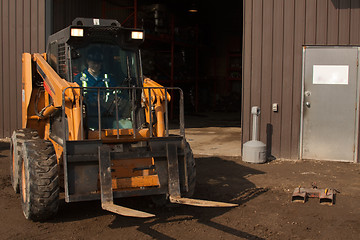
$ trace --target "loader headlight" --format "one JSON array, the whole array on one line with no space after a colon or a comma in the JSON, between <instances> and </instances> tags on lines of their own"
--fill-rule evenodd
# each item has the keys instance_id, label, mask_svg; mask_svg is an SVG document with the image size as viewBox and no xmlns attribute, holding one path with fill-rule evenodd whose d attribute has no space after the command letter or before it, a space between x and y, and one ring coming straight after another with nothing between
<instances>
[{"instance_id":1,"label":"loader headlight","mask_svg":"<svg viewBox=\"0 0 360 240\"><path fill-rule=\"evenodd\" d=\"M83 37L84 33L84 30L83 29L73 28L71 30L71 36L76 37Z\"/></svg>"},{"instance_id":2,"label":"loader headlight","mask_svg":"<svg viewBox=\"0 0 360 240\"><path fill-rule=\"evenodd\" d=\"M132 31L131 34L131 38L134 39L143 39L143 32L139 31Z\"/></svg>"}]
</instances>

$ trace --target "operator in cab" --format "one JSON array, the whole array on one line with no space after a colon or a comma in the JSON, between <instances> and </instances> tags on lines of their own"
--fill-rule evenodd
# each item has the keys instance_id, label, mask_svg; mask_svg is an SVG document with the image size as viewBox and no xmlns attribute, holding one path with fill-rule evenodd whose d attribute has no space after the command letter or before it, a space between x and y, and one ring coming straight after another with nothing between
<instances>
[{"instance_id":1,"label":"operator in cab","mask_svg":"<svg viewBox=\"0 0 360 240\"><path fill-rule=\"evenodd\" d=\"M115 89L112 87L117 87L116 81L109 76L111 75L104 71L104 55L102 49L98 46L90 46L86 53L86 68L75 76L74 80L79 86L84 88L84 103L86 107L86 119L85 124L90 130L94 130L98 129L99 120L98 111L99 107L97 102L100 101L101 124L103 128L108 128L112 129L118 126L121 128L132 128L131 121L128 120L130 114L130 106L129 97L127 91L117 90L118 99L118 103L115 103ZM116 124L116 106L118 109L119 124ZM91 87L109 88L111 89L103 89L99 91L96 89L91 89Z\"/></svg>"},{"instance_id":2,"label":"operator in cab","mask_svg":"<svg viewBox=\"0 0 360 240\"><path fill-rule=\"evenodd\" d=\"M74 77L74 81L80 86L85 88L92 87L104 87L108 88L113 86L112 85L109 78L109 74L105 73L103 70L104 55L100 47L96 46L93 46L88 49L86 56L86 68L81 72ZM97 90L93 89L84 89L84 102L86 106L87 111L87 121L85 124L91 129L98 129L98 118L97 114L98 104L98 94ZM105 114L109 104L110 104L109 99L110 94L109 91L100 91L101 115ZM108 127L107 125L102 127ZM104 122L102 125L106 124Z\"/></svg>"},{"instance_id":3,"label":"operator in cab","mask_svg":"<svg viewBox=\"0 0 360 240\"><path fill-rule=\"evenodd\" d=\"M110 80L108 74L103 72L102 63L103 65L104 57L102 51L100 47L94 46L88 50L87 54L86 65L87 63L87 68L82 71L82 72L75 76L74 81L80 85L78 86L85 87L110 87Z\"/></svg>"}]
</instances>

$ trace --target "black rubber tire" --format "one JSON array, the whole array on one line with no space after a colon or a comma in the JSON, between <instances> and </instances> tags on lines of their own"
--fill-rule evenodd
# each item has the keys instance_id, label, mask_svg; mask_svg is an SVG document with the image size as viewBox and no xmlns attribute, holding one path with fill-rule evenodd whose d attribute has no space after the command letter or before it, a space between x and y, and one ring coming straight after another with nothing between
<instances>
[{"instance_id":1,"label":"black rubber tire","mask_svg":"<svg viewBox=\"0 0 360 240\"><path fill-rule=\"evenodd\" d=\"M181 193L182 197L184 197L189 198L193 196L195 190L196 182L196 166L194 157L189 143L186 140L185 145L185 150L184 148L185 153L185 157L187 169L188 183L188 190L187 192L184 188ZM181 184L184 186L185 184L186 183Z\"/></svg>"},{"instance_id":2,"label":"black rubber tire","mask_svg":"<svg viewBox=\"0 0 360 240\"><path fill-rule=\"evenodd\" d=\"M22 145L25 140L29 140L34 139L32 140L39 139L39 137L37 131L30 129L18 129L20 130L15 130L12 135L10 143L10 169L11 183L15 193L19 193L20 189L19 187L20 177L20 166L22 157L21 153L22 149Z\"/></svg>"},{"instance_id":3,"label":"black rubber tire","mask_svg":"<svg viewBox=\"0 0 360 240\"><path fill-rule=\"evenodd\" d=\"M23 154L23 158L21 170L21 185L20 189L23 213L26 218L27 219L35 221L42 221L51 218L57 213L59 205L59 181L57 159L52 143L50 141L40 140L32 140L30 141L25 141L22 146Z\"/></svg>"}]
</instances>

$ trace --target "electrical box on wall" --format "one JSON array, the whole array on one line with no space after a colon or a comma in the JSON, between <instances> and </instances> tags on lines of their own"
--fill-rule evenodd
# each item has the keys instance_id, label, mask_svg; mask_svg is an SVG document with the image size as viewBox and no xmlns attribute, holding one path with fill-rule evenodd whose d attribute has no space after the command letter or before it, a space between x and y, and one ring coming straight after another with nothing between
<instances>
[{"instance_id":1,"label":"electrical box on wall","mask_svg":"<svg viewBox=\"0 0 360 240\"><path fill-rule=\"evenodd\" d=\"M278 112L278 103L273 103L272 106L272 111L274 112Z\"/></svg>"}]
</instances>

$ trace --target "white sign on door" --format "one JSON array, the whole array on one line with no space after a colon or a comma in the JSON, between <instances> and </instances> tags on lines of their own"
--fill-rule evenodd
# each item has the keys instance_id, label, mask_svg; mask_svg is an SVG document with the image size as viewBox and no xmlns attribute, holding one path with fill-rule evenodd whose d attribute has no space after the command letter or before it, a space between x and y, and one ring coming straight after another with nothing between
<instances>
[{"instance_id":1,"label":"white sign on door","mask_svg":"<svg viewBox=\"0 0 360 240\"><path fill-rule=\"evenodd\" d=\"M348 85L349 71L349 66L347 65L313 65L313 84L333 84Z\"/></svg>"}]
</instances>

